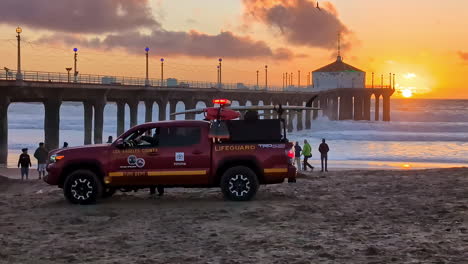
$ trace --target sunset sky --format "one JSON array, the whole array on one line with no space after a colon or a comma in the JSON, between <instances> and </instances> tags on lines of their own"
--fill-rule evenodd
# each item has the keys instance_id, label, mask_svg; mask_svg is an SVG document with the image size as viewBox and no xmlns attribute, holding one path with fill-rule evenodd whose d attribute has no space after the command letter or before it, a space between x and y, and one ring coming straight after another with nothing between
<instances>
[{"instance_id":1,"label":"sunset sky","mask_svg":"<svg viewBox=\"0 0 468 264\"><path fill-rule=\"evenodd\" d=\"M320 11L316 7L316 1L298 0L98 0L3 0L0 12L0 70L4 67L16 69L16 50L15 29L19 24L23 29L22 70L62 72L73 64L73 47L79 48L78 70L82 73L143 77L145 73L144 49L147 45L150 49L150 77L158 78L160 73L160 58L165 57L165 76L188 80L203 80L216 81L217 58L223 58L223 81L232 82L255 83L257 69L263 78L264 65L268 65L269 84L282 85L282 72L293 72L296 79L297 71L301 70L301 83L306 84L306 72L311 71L334 61L336 56L337 34L341 32L344 61L367 72L369 84L372 71L378 76L385 74L384 83L388 84L388 72L396 73L399 90L411 90L416 98L468 98L468 86L465 81L468 75L468 1L462 0L429 1L425 0L343 0L319 1ZM380 76L375 82L380 84Z\"/></svg>"}]
</instances>

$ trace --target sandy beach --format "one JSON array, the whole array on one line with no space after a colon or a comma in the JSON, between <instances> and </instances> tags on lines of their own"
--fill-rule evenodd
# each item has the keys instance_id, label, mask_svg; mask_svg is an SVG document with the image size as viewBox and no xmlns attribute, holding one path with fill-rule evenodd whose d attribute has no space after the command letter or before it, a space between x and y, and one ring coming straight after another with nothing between
<instances>
[{"instance_id":1,"label":"sandy beach","mask_svg":"<svg viewBox=\"0 0 468 264\"><path fill-rule=\"evenodd\" d=\"M327 174L313 173L305 175L295 184L261 186L255 201L239 203L224 201L218 189L169 189L164 197L150 197L148 192L118 193L113 197L91 206L79 206L66 203L61 190L36 179L25 182L0 176L0 263L468 263L468 168L448 169L383 171L361 170L331 172ZM0 170L1 175L15 176L15 170Z\"/></svg>"}]
</instances>

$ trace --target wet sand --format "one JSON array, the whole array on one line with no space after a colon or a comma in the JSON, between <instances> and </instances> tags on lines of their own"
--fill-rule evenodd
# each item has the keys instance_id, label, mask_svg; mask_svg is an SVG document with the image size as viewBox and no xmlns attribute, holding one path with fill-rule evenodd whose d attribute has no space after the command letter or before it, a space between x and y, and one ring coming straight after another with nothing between
<instances>
[{"instance_id":1,"label":"wet sand","mask_svg":"<svg viewBox=\"0 0 468 264\"><path fill-rule=\"evenodd\" d=\"M25 182L0 176L0 263L468 263L468 168L452 169L381 171L366 170L338 171L325 174L315 173L306 175L293 184L262 186L254 201L240 203L224 201L218 189L168 189L164 198L150 197L149 192L121 193L96 205L86 206L71 205L65 201L61 190L37 180Z\"/></svg>"}]
</instances>

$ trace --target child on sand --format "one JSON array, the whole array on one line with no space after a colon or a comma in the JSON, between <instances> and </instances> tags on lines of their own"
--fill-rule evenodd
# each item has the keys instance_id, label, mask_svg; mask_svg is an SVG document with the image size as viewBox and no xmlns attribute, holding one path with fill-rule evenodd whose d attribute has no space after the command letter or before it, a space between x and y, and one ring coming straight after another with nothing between
<instances>
[{"instance_id":1,"label":"child on sand","mask_svg":"<svg viewBox=\"0 0 468 264\"><path fill-rule=\"evenodd\" d=\"M29 167L33 166L32 165L31 162L30 157L27 153L28 149L26 148L24 148L22 149L22 153L19 157L18 163L18 167L19 169L21 165L21 180L24 180L24 175L27 181L28 179Z\"/></svg>"}]
</instances>

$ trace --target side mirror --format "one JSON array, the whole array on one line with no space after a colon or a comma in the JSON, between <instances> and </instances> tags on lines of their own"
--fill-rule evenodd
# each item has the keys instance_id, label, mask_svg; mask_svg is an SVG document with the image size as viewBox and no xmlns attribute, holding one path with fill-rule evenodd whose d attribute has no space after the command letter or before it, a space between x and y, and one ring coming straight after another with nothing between
<instances>
[{"instance_id":1,"label":"side mirror","mask_svg":"<svg viewBox=\"0 0 468 264\"><path fill-rule=\"evenodd\" d=\"M120 139L117 139L115 143L115 147L121 149L125 148L125 144L123 139L122 138L118 138Z\"/></svg>"}]
</instances>

